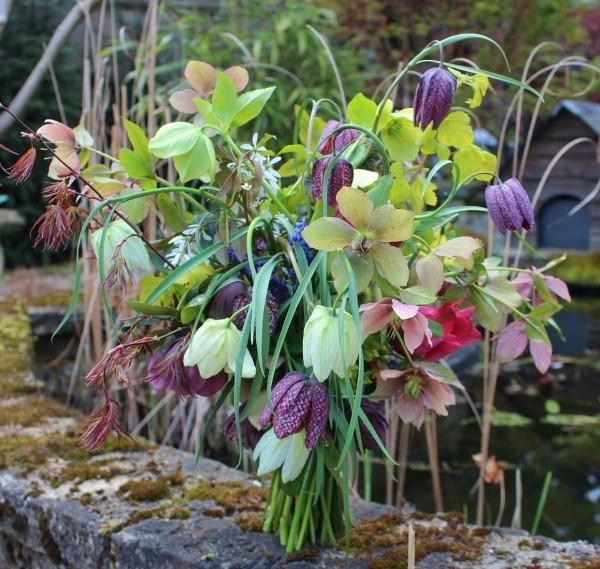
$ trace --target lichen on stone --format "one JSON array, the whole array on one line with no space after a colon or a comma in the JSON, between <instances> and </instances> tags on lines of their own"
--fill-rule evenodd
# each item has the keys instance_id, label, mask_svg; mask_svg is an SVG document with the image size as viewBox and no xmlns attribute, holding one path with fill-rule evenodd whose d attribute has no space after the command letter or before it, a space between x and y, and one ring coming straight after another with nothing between
<instances>
[{"instance_id":1,"label":"lichen on stone","mask_svg":"<svg viewBox=\"0 0 600 569\"><path fill-rule=\"evenodd\" d=\"M228 514L235 512L239 512L253 510L259 511L264 510L266 503L266 493L264 489L247 483L238 481L222 482L216 482L208 480L201 480L194 485L186 489L184 496L187 500L198 500L202 501L213 500L218 504L223 507Z\"/></svg>"}]
</instances>

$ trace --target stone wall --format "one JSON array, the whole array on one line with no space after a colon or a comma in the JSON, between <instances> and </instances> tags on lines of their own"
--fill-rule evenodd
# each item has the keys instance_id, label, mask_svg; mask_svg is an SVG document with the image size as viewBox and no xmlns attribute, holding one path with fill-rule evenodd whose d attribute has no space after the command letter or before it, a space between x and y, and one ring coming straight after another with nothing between
<instances>
[{"instance_id":1,"label":"stone wall","mask_svg":"<svg viewBox=\"0 0 600 569\"><path fill-rule=\"evenodd\" d=\"M201 459L196 466L194 456L168 447L156 447L143 440L111 439L104 452L91 457L77 449L77 433L82 419L77 412L41 395L30 372L31 337L28 319L17 304L0 303L0 569L187 569L288 567L292 569L345 567L379 569L407 567L407 530L409 522L415 528L417 568L589 568L600 567L600 549L583 542L559 543L542 538L532 538L525 532L464 526L458 514L432 516L361 502L353 503L355 525L346 548L307 549L288 557L274 536L260 533L266 493L261 483L210 459Z\"/></svg>"}]
</instances>

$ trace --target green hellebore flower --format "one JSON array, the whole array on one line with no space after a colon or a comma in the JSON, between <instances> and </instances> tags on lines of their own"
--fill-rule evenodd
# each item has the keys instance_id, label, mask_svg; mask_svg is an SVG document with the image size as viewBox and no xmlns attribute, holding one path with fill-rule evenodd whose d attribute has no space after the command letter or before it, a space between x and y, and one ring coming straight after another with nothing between
<instances>
[{"instance_id":1,"label":"green hellebore flower","mask_svg":"<svg viewBox=\"0 0 600 569\"><path fill-rule=\"evenodd\" d=\"M305 465L310 453L305 444L305 430L303 429L299 432L281 439L277 438L273 429L269 429L261 438L254 450L254 460L259 461L259 466L257 474L261 476L273 471L282 466L282 480L284 483L292 481L298 477Z\"/></svg>"},{"instance_id":2,"label":"green hellebore flower","mask_svg":"<svg viewBox=\"0 0 600 569\"><path fill-rule=\"evenodd\" d=\"M338 315L334 313L332 309L317 304L305 326L303 340L303 358L305 367L312 366L314 374L321 383L328 378L332 371L340 377L344 377L348 368L353 365L358 357L359 345L356 327L351 315L345 311L343 315L343 354L339 331L340 321Z\"/></svg>"},{"instance_id":3,"label":"green hellebore flower","mask_svg":"<svg viewBox=\"0 0 600 569\"><path fill-rule=\"evenodd\" d=\"M104 272L106 275L110 270L113 264L115 252L120 248L119 252L127 266L129 270L140 269L146 272L151 272L153 268L149 255L143 242L132 227L123 220L120 219L111 223L108 227L98 229L91 234L91 243L95 256L100 261L101 257L100 250L103 231L106 232L104 243L104 248L102 256Z\"/></svg>"},{"instance_id":4,"label":"green hellebore flower","mask_svg":"<svg viewBox=\"0 0 600 569\"><path fill-rule=\"evenodd\" d=\"M373 203L364 192L356 188L344 187L337 194L338 210L346 220L334 217L323 217L316 220L303 230L302 235L309 246L317 250L330 251L346 250L356 277L358 292L362 291L369 285L375 270L390 283L399 288L407 285L409 274L408 264L400 248L390 244L405 241L410 238L414 230L414 214L406 210L398 209L388 203L375 208ZM336 289L340 290L348 283L348 277L344 263L337 257L331 267Z\"/></svg>"},{"instance_id":5,"label":"green hellebore flower","mask_svg":"<svg viewBox=\"0 0 600 569\"><path fill-rule=\"evenodd\" d=\"M184 355L183 361L184 365L189 366L198 365L201 377L211 377L223 370L229 373L234 373L240 341L241 333L229 319L214 320L209 317L195 333ZM249 351L246 348L242 368L242 378L251 378L255 376L256 369Z\"/></svg>"}]
</instances>

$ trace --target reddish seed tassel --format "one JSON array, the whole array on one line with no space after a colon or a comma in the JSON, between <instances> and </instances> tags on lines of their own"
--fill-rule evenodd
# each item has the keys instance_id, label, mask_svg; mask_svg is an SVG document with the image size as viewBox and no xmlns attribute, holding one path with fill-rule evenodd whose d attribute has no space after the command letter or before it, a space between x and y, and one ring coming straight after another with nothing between
<instances>
[{"instance_id":1,"label":"reddish seed tassel","mask_svg":"<svg viewBox=\"0 0 600 569\"><path fill-rule=\"evenodd\" d=\"M30 176L35 162L37 153L34 147L32 147L24 153L7 171L7 177L12 180L13 180L18 184L20 184L27 180Z\"/></svg>"},{"instance_id":2,"label":"reddish seed tassel","mask_svg":"<svg viewBox=\"0 0 600 569\"><path fill-rule=\"evenodd\" d=\"M129 436L124 430L119 421L120 406L113 398L107 398L103 406L96 410L90 417L83 427L80 436L79 446L83 450L91 453L98 452L105 444L110 434L113 430L120 436Z\"/></svg>"}]
</instances>

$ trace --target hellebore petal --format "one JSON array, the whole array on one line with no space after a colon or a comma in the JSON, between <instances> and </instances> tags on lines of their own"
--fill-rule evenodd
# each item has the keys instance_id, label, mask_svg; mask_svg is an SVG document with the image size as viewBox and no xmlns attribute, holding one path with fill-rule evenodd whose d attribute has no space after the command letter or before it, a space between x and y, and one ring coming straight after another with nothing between
<instances>
[{"instance_id":1,"label":"hellebore petal","mask_svg":"<svg viewBox=\"0 0 600 569\"><path fill-rule=\"evenodd\" d=\"M212 298L208 309L208 313L211 318L220 319L226 318L232 315L234 311L233 307L235 298L246 293L246 286L240 281L234 281L224 286L217 291Z\"/></svg>"},{"instance_id":2,"label":"hellebore petal","mask_svg":"<svg viewBox=\"0 0 600 569\"><path fill-rule=\"evenodd\" d=\"M445 257L460 257L466 259L471 259L476 251L483 247L481 240L467 236L460 236L447 241L438 246L435 250L435 255Z\"/></svg>"},{"instance_id":3,"label":"hellebore petal","mask_svg":"<svg viewBox=\"0 0 600 569\"><path fill-rule=\"evenodd\" d=\"M496 350L496 354L500 362L504 363L512 361L520 356L527 346L528 341L525 322L520 320L516 320L504 328L499 335Z\"/></svg>"},{"instance_id":4,"label":"hellebore petal","mask_svg":"<svg viewBox=\"0 0 600 569\"><path fill-rule=\"evenodd\" d=\"M306 242L314 249L326 251L335 251L350 246L357 232L351 226L341 219L332 217L323 217L314 221L303 230L302 235Z\"/></svg>"},{"instance_id":5,"label":"hellebore petal","mask_svg":"<svg viewBox=\"0 0 600 569\"><path fill-rule=\"evenodd\" d=\"M414 213L401 209L397 209L391 204L384 204L373 211L368 222L368 230L373 232L375 240L379 242L392 242L405 241L411 237L414 231Z\"/></svg>"},{"instance_id":6,"label":"hellebore petal","mask_svg":"<svg viewBox=\"0 0 600 569\"><path fill-rule=\"evenodd\" d=\"M432 334L428 324L427 318L421 314L416 314L415 316L406 320L401 323L401 327L403 331L403 336L407 349L412 353L425 342L431 346L432 344Z\"/></svg>"},{"instance_id":7,"label":"hellebore petal","mask_svg":"<svg viewBox=\"0 0 600 569\"><path fill-rule=\"evenodd\" d=\"M437 294L441 289L444 283L443 271L444 267L443 263L435 254L431 253L426 256L418 260L415 264L415 269L417 277L420 283L434 294Z\"/></svg>"},{"instance_id":8,"label":"hellebore petal","mask_svg":"<svg viewBox=\"0 0 600 569\"><path fill-rule=\"evenodd\" d=\"M535 365L539 372L543 374L547 372L550 366L552 359L552 345L543 341L537 340L530 340L529 349Z\"/></svg>"},{"instance_id":9,"label":"hellebore petal","mask_svg":"<svg viewBox=\"0 0 600 569\"><path fill-rule=\"evenodd\" d=\"M550 291L560 298L570 303L571 299L570 293L567 286L565 282L558 278L553 276L544 276L544 281Z\"/></svg>"},{"instance_id":10,"label":"hellebore petal","mask_svg":"<svg viewBox=\"0 0 600 569\"><path fill-rule=\"evenodd\" d=\"M338 157L333 167L331 172L327 189L327 202L330 207L334 208L336 205L336 198L337 194L343 187L350 186L353 180L353 167L351 163L342 157ZM312 193L315 200L321 199L323 193L325 176L328 166L332 159L329 155L316 161L313 168L312 181Z\"/></svg>"},{"instance_id":11,"label":"hellebore petal","mask_svg":"<svg viewBox=\"0 0 600 569\"><path fill-rule=\"evenodd\" d=\"M355 228L360 231L365 231L368 227L370 218L374 208L373 202L368 197L366 193L356 188L350 187L345 187L338 192L337 197L338 208L341 215L352 223Z\"/></svg>"},{"instance_id":12,"label":"hellebore petal","mask_svg":"<svg viewBox=\"0 0 600 569\"><path fill-rule=\"evenodd\" d=\"M408 263L400 248L391 245L387 243L376 243L371 247L370 251L376 266L378 273L394 286L399 287L404 287L408 283L409 273Z\"/></svg>"},{"instance_id":13,"label":"hellebore petal","mask_svg":"<svg viewBox=\"0 0 600 569\"><path fill-rule=\"evenodd\" d=\"M212 92L215 88L217 77L217 70L211 65L201 61L189 61L186 65L184 72L184 77L193 88L198 92L197 96L204 97Z\"/></svg>"},{"instance_id":14,"label":"hellebore petal","mask_svg":"<svg viewBox=\"0 0 600 569\"><path fill-rule=\"evenodd\" d=\"M249 75L246 69L242 67L238 66L234 66L227 68L223 73L228 76L233 82L235 88L237 92L241 91L248 85L249 79Z\"/></svg>"},{"instance_id":15,"label":"hellebore petal","mask_svg":"<svg viewBox=\"0 0 600 569\"><path fill-rule=\"evenodd\" d=\"M392 304L392 300L388 298L384 298L374 303L364 304L360 306L361 316L361 322L363 335L369 335L378 332L390 324L393 312Z\"/></svg>"},{"instance_id":16,"label":"hellebore petal","mask_svg":"<svg viewBox=\"0 0 600 569\"><path fill-rule=\"evenodd\" d=\"M437 129L444 119L449 113L452 107L456 88L456 81L452 74L442 68L433 68L427 70L420 79L415 94L413 106L414 110L414 125L419 127L424 131L430 123L433 123L433 128Z\"/></svg>"},{"instance_id":17,"label":"hellebore petal","mask_svg":"<svg viewBox=\"0 0 600 569\"><path fill-rule=\"evenodd\" d=\"M201 97L201 94L193 89L186 88L175 92L169 97L169 103L178 111L182 113L186 113L190 114L199 112L193 99Z\"/></svg>"}]
</instances>

